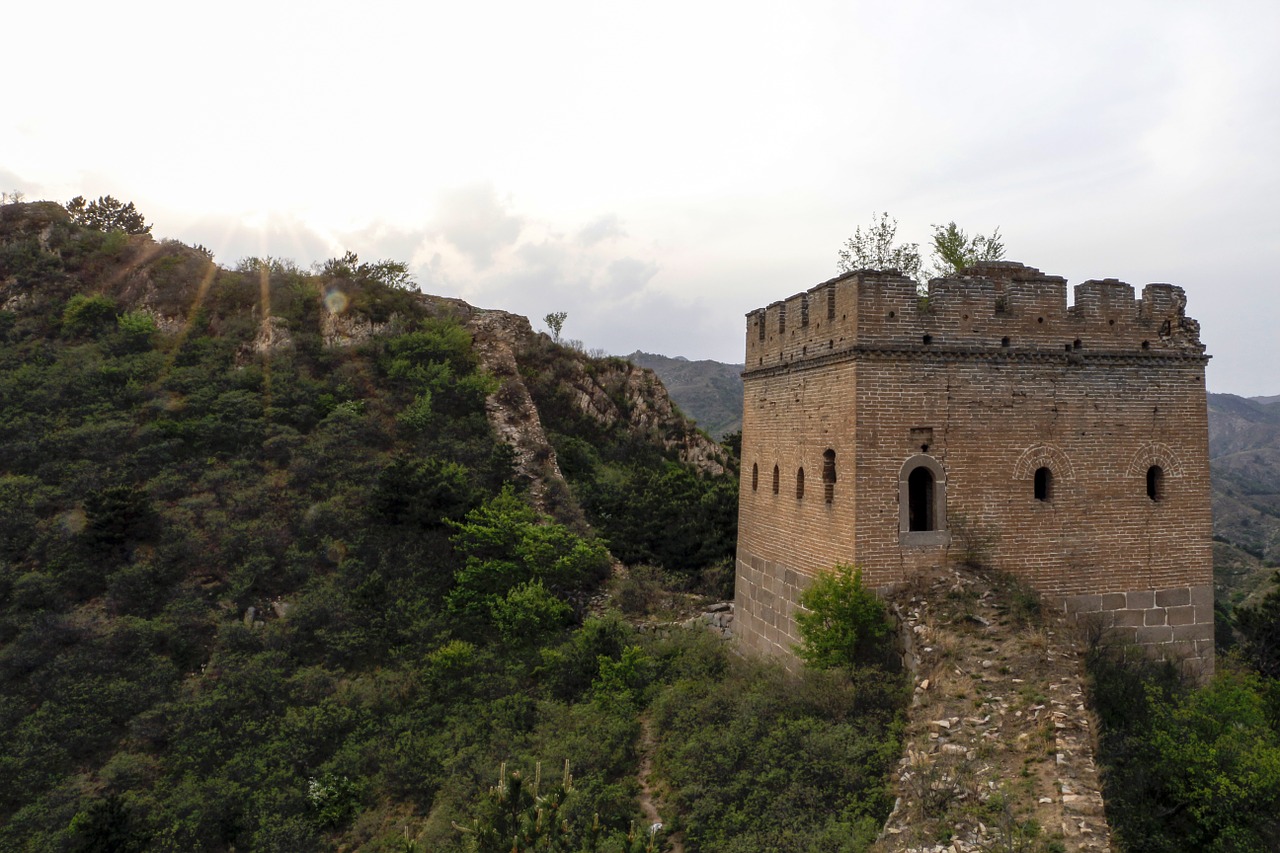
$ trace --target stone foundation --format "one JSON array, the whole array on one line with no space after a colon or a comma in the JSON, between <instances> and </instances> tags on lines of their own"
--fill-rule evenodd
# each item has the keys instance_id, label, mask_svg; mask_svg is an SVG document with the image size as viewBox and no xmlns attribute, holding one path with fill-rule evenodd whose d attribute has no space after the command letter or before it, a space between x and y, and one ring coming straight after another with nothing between
<instances>
[{"instance_id":1,"label":"stone foundation","mask_svg":"<svg viewBox=\"0 0 1280 853\"><path fill-rule=\"evenodd\" d=\"M741 555L737 562L734 635L741 645L756 652L779 658L790 668L799 665L793 650L800 640L793 616L799 605L799 598L811 579L779 564L749 555Z\"/></svg>"},{"instance_id":2,"label":"stone foundation","mask_svg":"<svg viewBox=\"0 0 1280 853\"><path fill-rule=\"evenodd\" d=\"M1177 660L1187 673L1198 678L1209 678L1214 672L1214 614L1212 585L1201 585L1047 598L1049 604L1081 623L1099 631L1105 640L1134 647L1153 658ZM780 659L789 667L799 666L794 651L800 640L793 616L799 605L800 596L812 578L774 562L744 553L737 562L734 635L744 648Z\"/></svg>"},{"instance_id":3,"label":"stone foundation","mask_svg":"<svg viewBox=\"0 0 1280 853\"><path fill-rule=\"evenodd\" d=\"M1214 670L1214 624L1213 587L1207 584L1111 593L1069 596L1055 602L1068 614L1101 630L1107 639L1137 648L1155 658L1178 660L1189 674L1204 678L1211 676Z\"/></svg>"}]
</instances>

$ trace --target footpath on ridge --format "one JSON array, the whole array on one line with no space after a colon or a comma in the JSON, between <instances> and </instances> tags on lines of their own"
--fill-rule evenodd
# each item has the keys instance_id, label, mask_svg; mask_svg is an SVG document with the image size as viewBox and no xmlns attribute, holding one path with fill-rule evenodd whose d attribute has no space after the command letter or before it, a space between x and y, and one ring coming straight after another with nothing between
<instances>
[{"instance_id":1,"label":"footpath on ridge","mask_svg":"<svg viewBox=\"0 0 1280 853\"><path fill-rule=\"evenodd\" d=\"M904 645L915 686L901 760L894 779L898 801L874 850L878 853L920 853L1106 851L1111 849L1097 769L1094 763L1094 722L1085 705L1083 650L1079 630L1061 614L1041 609L1038 597L1011 579L987 573L948 568L912 581L889 596L889 603L903 626Z\"/></svg>"}]
</instances>

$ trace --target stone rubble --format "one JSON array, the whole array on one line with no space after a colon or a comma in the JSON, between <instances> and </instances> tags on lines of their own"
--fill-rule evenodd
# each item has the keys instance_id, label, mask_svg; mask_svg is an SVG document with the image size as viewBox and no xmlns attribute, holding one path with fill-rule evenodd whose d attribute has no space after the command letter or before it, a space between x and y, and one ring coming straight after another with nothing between
<instances>
[{"instance_id":1,"label":"stone rubble","mask_svg":"<svg viewBox=\"0 0 1280 853\"><path fill-rule=\"evenodd\" d=\"M1093 760L1094 724L1083 700L1083 653L1063 616L1046 612L1026 625L1015 624L989 578L967 571L949 570L904 586L888 597L900 624L901 653L916 681L902 758L895 774L896 805L874 849L878 853L963 853L970 851L1025 850L1107 851L1111 849L1098 772Z\"/></svg>"}]
</instances>

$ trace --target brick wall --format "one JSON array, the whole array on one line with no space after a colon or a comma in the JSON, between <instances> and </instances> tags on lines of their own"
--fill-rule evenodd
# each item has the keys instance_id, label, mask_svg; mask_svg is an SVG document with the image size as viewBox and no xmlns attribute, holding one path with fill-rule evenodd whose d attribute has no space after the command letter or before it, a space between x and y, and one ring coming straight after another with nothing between
<instances>
[{"instance_id":1,"label":"brick wall","mask_svg":"<svg viewBox=\"0 0 1280 853\"><path fill-rule=\"evenodd\" d=\"M1211 539L1203 349L1180 288L1148 284L1139 300L1130 286L1111 280L1080 285L1069 309L1063 280L1017 264L992 264L962 278L933 282L928 301L920 300L910 279L878 273L853 273L748 315L738 573L738 634L752 648L784 654L795 641L790 615L808 578L838 563L857 563L872 586L887 586L930 566L971 555L1018 575L1065 607L1109 613L1107 628L1162 628L1122 633L1182 657L1212 661L1212 607L1162 612L1153 599L1175 589L1201 600L1211 588ZM903 533L904 463L926 461L938 474L940 529L929 534ZM825 453L835 453L835 480L828 500L822 474ZM1043 500L1037 499L1035 477L1041 467L1050 471ZM1138 627L1132 613L1149 592L1153 600ZM1148 470L1160 468L1156 500L1148 496ZM804 494L797 498L797 475L804 469Z\"/></svg>"}]
</instances>

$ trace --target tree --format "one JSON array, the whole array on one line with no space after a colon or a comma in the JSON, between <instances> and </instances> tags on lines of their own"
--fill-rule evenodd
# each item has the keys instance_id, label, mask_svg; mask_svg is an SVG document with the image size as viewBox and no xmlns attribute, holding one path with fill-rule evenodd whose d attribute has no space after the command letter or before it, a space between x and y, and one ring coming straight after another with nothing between
<instances>
[{"instance_id":1,"label":"tree","mask_svg":"<svg viewBox=\"0 0 1280 853\"><path fill-rule=\"evenodd\" d=\"M320 275L366 282L375 282L400 290L414 290L416 283L405 262L384 259L374 262L360 262L358 255L348 250L342 257L329 259L320 268Z\"/></svg>"},{"instance_id":2,"label":"tree","mask_svg":"<svg viewBox=\"0 0 1280 853\"><path fill-rule=\"evenodd\" d=\"M567 318L567 312L561 311L548 313L543 319L547 326L551 331L553 335L553 340L559 342L564 323Z\"/></svg>"},{"instance_id":3,"label":"tree","mask_svg":"<svg viewBox=\"0 0 1280 853\"><path fill-rule=\"evenodd\" d=\"M880 214L878 220L873 212L872 223L865 234L858 228L839 251L838 271L842 273L860 269L884 270L896 269L908 277L917 278L920 272L921 262L918 244L910 243L895 246L897 222L886 213Z\"/></svg>"},{"instance_id":4,"label":"tree","mask_svg":"<svg viewBox=\"0 0 1280 853\"><path fill-rule=\"evenodd\" d=\"M137 210L133 202L125 204L108 195L99 198L95 201L88 201L82 196L77 196L67 203L66 207L74 222L83 226L103 231L119 230L133 235L150 233L152 226L145 223L145 219Z\"/></svg>"},{"instance_id":5,"label":"tree","mask_svg":"<svg viewBox=\"0 0 1280 853\"><path fill-rule=\"evenodd\" d=\"M540 591L528 589L529 582L538 582L552 595L562 595L599 581L609 572L609 554L601 543L581 538L561 525L549 523L519 498L509 484L491 500L466 514L464 522L445 522L457 532L449 539L464 561L447 601L450 612L466 618L499 617L514 625L530 613L553 622L554 608L549 610ZM496 604L522 585L526 587L521 595L503 605ZM517 609L525 612L517 620Z\"/></svg>"},{"instance_id":6,"label":"tree","mask_svg":"<svg viewBox=\"0 0 1280 853\"><path fill-rule=\"evenodd\" d=\"M890 634L884 606L873 591L863 586L860 570L848 565L838 565L833 571L818 576L802 594L800 601L802 609L796 612L795 619L802 641L795 651L807 665L817 669L843 667L875 659L880 650L878 645Z\"/></svg>"},{"instance_id":7,"label":"tree","mask_svg":"<svg viewBox=\"0 0 1280 853\"><path fill-rule=\"evenodd\" d=\"M25 194L17 189L9 192L0 192L0 205L5 204L14 204L21 203L25 198Z\"/></svg>"},{"instance_id":8,"label":"tree","mask_svg":"<svg viewBox=\"0 0 1280 853\"><path fill-rule=\"evenodd\" d=\"M934 276L960 272L978 262L1003 259L1005 249L998 228L989 236L978 234L968 235L953 221L944 226L934 225L932 257L934 265Z\"/></svg>"},{"instance_id":9,"label":"tree","mask_svg":"<svg viewBox=\"0 0 1280 853\"><path fill-rule=\"evenodd\" d=\"M969 235L952 221L944 225L933 225L931 253L932 268L923 269L918 243L895 245L897 222L887 214L873 215L871 227L864 233L859 227L839 251L838 272L844 273L859 269L885 270L896 269L906 276L916 279L923 286L930 279L960 272L978 262L1003 259L1005 250L998 228L989 236L979 234Z\"/></svg>"}]
</instances>

